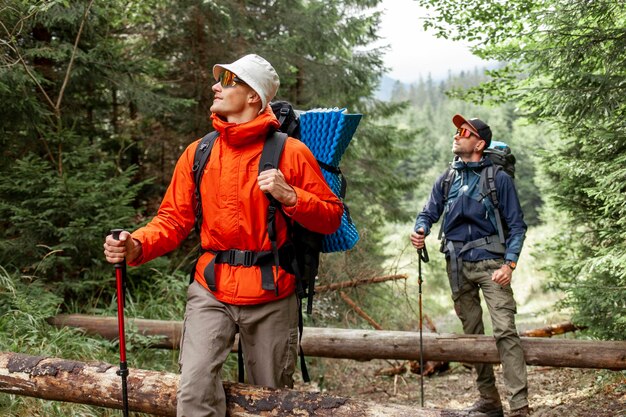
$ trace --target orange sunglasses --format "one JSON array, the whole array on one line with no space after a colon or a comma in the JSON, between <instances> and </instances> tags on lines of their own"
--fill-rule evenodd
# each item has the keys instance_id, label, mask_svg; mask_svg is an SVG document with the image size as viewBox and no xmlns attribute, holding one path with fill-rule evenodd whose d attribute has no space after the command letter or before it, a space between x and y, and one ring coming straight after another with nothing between
<instances>
[{"instance_id":1,"label":"orange sunglasses","mask_svg":"<svg viewBox=\"0 0 626 417\"><path fill-rule=\"evenodd\" d=\"M456 131L456 135L457 135L463 138L468 138L472 135L474 135L479 138L481 137L475 132L469 129L463 128L458 128Z\"/></svg>"},{"instance_id":2,"label":"orange sunglasses","mask_svg":"<svg viewBox=\"0 0 626 417\"><path fill-rule=\"evenodd\" d=\"M247 84L232 72L228 70L224 70L219 76L218 80L220 84L223 88L227 88L234 87L238 84Z\"/></svg>"}]
</instances>

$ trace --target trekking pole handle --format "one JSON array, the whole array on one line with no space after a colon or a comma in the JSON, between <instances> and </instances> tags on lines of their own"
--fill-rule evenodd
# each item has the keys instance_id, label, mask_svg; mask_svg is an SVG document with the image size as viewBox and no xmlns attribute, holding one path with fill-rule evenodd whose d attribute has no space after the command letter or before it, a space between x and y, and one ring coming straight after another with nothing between
<instances>
[{"instance_id":1,"label":"trekking pole handle","mask_svg":"<svg viewBox=\"0 0 626 417\"><path fill-rule=\"evenodd\" d=\"M418 249L417 251L420 259L421 260L426 263L430 262L429 261L429 255L424 241L424 246L422 249ZM423 236L424 235L424 231L419 229L416 233Z\"/></svg>"},{"instance_id":2,"label":"trekking pole handle","mask_svg":"<svg viewBox=\"0 0 626 417\"><path fill-rule=\"evenodd\" d=\"M121 286L121 292L123 305L125 306L126 279L126 264L125 259L122 262L118 262L114 264L116 271L116 278L119 272ZM111 229L110 232L114 240L119 241L120 235L124 229Z\"/></svg>"},{"instance_id":3,"label":"trekking pole handle","mask_svg":"<svg viewBox=\"0 0 626 417\"><path fill-rule=\"evenodd\" d=\"M111 229L110 232L114 240L120 241L120 235L123 230L124 229ZM118 268L122 267L123 262L117 262L119 263L115 263L115 267Z\"/></svg>"}]
</instances>

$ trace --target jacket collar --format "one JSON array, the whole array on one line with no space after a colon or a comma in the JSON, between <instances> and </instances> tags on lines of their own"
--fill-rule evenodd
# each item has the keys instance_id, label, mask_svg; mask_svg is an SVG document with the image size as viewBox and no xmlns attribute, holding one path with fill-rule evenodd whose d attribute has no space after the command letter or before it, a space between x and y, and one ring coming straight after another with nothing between
<instances>
[{"instance_id":1,"label":"jacket collar","mask_svg":"<svg viewBox=\"0 0 626 417\"><path fill-rule=\"evenodd\" d=\"M464 162L460 157L456 156L455 157L452 163L452 168L458 171L467 170L479 171L488 166L493 165L493 162L488 158L482 157L480 161L476 162Z\"/></svg>"},{"instance_id":2,"label":"jacket collar","mask_svg":"<svg viewBox=\"0 0 626 417\"><path fill-rule=\"evenodd\" d=\"M266 109L254 119L248 122L239 124L227 122L215 113L210 114L213 126L219 134L220 138L233 147L242 147L266 138L270 128L277 129L280 125L269 105Z\"/></svg>"}]
</instances>

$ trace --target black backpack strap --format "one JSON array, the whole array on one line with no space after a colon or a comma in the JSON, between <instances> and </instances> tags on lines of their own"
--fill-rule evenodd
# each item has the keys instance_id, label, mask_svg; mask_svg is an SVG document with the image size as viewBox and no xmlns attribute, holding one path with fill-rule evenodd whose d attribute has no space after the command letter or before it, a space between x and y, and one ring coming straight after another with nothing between
<instances>
[{"instance_id":1,"label":"black backpack strap","mask_svg":"<svg viewBox=\"0 0 626 417\"><path fill-rule=\"evenodd\" d=\"M331 173L335 174L339 176L341 182L339 196L338 196L342 202L348 223L352 224L352 221L349 208L347 204L345 203L344 199L346 195L347 185L347 181L340 168L332 166L317 160L318 165L323 169Z\"/></svg>"},{"instance_id":2,"label":"black backpack strap","mask_svg":"<svg viewBox=\"0 0 626 417\"><path fill-rule=\"evenodd\" d=\"M259 172L269 169L278 169L280 160L288 135L281 132L277 131L268 136L262 152L259 164ZM280 203L270 195L266 194L270 202L268 209L268 216L267 220L268 233L272 246L272 251L277 254L278 253L276 239L276 215L280 208ZM310 379L302 347L303 319L301 298L298 296L298 317L300 356L300 362L302 375L304 382L309 383ZM297 286L301 286L300 269L295 262L295 255L293 268L296 278ZM311 304L313 291L309 287L309 304L308 309L312 308ZM276 274L278 274L278 257L275 255ZM302 291L302 288L297 288L298 292Z\"/></svg>"},{"instance_id":3,"label":"black backpack strap","mask_svg":"<svg viewBox=\"0 0 626 417\"><path fill-rule=\"evenodd\" d=\"M298 308L298 318L299 340L299 351L301 372L304 383L309 383L311 380L308 371L306 363L305 357L302 346L302 338L304 326L303 320L302 307L302 300L297 296ZM309 298L310 301L312 299L312 295Z\"/></svg>"},{"instance_id":4,"label":"black backpack strap","mask_svg":"<svg viewBox=\"0 0 626 417\"><path fill-rule=\"evenodd\" d=\"M238 373L238 383L245 383L245 366L243 356L242 337L241 332L238 325L236 327L236 331L238 334L238 346L237 351Z\"/></svg>"},{"instance_id":5,"label":"black backpack strap","mask_svg":"<svg viewBox=\"0 0 626 417\"><path fill-rule=\"evenodd\" d=\"M218 131L213 131L204 136L199 143L196 149L193 166L192 167L192 174L194 177L195 185L196 213L194 229L199 236L202 220L202 205L200 191L200 187L205 167L209 159L215 141L219 135Z\"/></svg>"},{"instance_id":6,"label":"black backpack strap","mask_svg":"<svg viewBox=\"0 0 626 417\"><path fill-rule=\"evenodd\" d=\"M347 181L340 168L332 166L317 160L317 162L321 168L331 173L335 174L339 176L341 180L341 184L339 197L342 199L345 198L347 186Z\"/></svg>"},{"instance_id":7,"label":"black backpack strap","mask_svg":"<svg viewBox=\"0 0 626 417\"><path fill-rule=\"evenodd\" d=\"M499 238L501 243L504 244L506 240L505 239L501 216L499 208L499 202L495 180L496 173L503 167L499 166L490 165L481 170L480 186L481 194L481 198L489 197L493 204Z\"/></svg>"},{"instance_id":8,"label":"black backpack strap","mask_svg":"<svg viewBox=\"0 0 626 417\"><path fill-rule=\"evenodd\" d=\"M259 173L269 169L278 169L280 160L288 135L278 131L274 131L268 135L262 151L258 169ZM277 243L276 224L276 215L280 208L280 203L273 197L269 194L265 194L269 200L267 220L268 235L270 240L275 260L274 264L276 277L278 276L279 259ZM267 290L270 289L275 289L277 296L279 292L271 269L264 271L262 270L262 288Z\"/></svg>"},{"instance_id":9,"label":"black backpack strap","mask_svg":"<svg viewBox=\"0 0 626 417\"><path fill-rule=\"evenodd\" d=\"M194 178L195 186L194 199L195 197L195 218L194 229L200 240L200 231L202 220L203 211L200 191L200 187L205 167L209 159L215 141L219 135L218 131L213 131L204 136L199 142L194 155L194 162L192 166L192 174ZM199 253L190 273L190 285L194 281L196 265L202 253L202 249L200 245Z\"/></svg>"},{"instance_id":10,"label":"black backpack strap","mask_svg":"<svg viewBox=\"0 0 626 417\"><path fill-rule=\"evenodd\" d=\"M439 232L438 239L441 240L443 236L443 232L445 220L447 213L447 204L452 181L454 180L455 170L450 165L445 173L445 177L442 184L442 195L443 197L442 202L444 209L441 220L441 226Z\"/></svg>"}]
</instances>

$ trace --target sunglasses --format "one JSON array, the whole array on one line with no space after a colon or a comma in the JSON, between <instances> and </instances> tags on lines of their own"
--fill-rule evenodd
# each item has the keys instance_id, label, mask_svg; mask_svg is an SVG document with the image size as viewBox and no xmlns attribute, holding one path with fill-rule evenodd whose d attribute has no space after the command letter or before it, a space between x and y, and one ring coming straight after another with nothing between
<instances>
[{"instance_id":1,"label":"sunglasses","mask_svg":"<svg viewBox=\"0 0 626 417\"><path fill-rule=\"evenodd\" d=\"M246 84L246 83L229 70L224 70L219 76L218 80L222 88L227 88L234 87L239 84Z\"/></svg>"},{"instance_id":2,"label":"sunglasses","mask_svg":"<svg viewBox=\"0 0 626 417\"><path fill-rule=\"evenodd\" d=\"M471 130L464 128L458 128L456 131L456 135L457 135L463 138L468 138L473 135L479 138L481 137L475 132Z\"/></svg>"}]
</instances>

